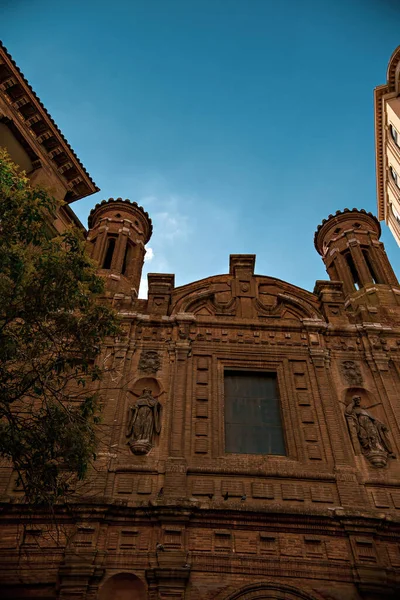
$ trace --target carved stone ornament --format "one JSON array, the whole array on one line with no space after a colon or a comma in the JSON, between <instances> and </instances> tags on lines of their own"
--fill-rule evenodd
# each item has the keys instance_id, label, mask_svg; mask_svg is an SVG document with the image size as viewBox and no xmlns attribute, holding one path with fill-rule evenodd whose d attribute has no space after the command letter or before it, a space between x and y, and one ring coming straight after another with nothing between
<instances>
[{"instance_id":1,"label":"carved stone ornament","mask_svg":"<svg viewBox=\"0 0 400 600\"><path fill-rule=\"evenodd\" d=\"M150 374L155 374L160 369L161 363L160 357L157 351L153 350L143 350L139 362L139 370L145 373Z\"/></svg>"},{"instance_id":2,"label":"carved stone ornament","mask_svg":"<svg viewBox=\"0 0 400 600\"><path fill-rule=\"evenodd\" d=\"M162 406L158 400L154 398L150 389L145 388L142 394L137 400L134 406L130 407L127 429L126 435L128 439L128 443L133 453L140 455L147 454L154 447L154 438L155 434L160 434L161 428L161 420Z\"/></svg>"},{"instance_id":3,"label":"carved stone ornament","mask_svg":"<svg viewBox=\"0 0 400 600\"><path fill-rule=\"evenodd\" d=\"M348 360L342 362L341 367L341 371L344 378L349 386L353 386L362 385L363 381L361 371L359 365L353 361Z\"/></svg>"},{"instance_id":4,"label":"carved stone ornament","mask_svg":"<svg viewBox=\"0 0 400 600\"><path fill-rule=\"evenodd\" d=\"M374 467L384 467L387 463L388 457L396 458L389 439L387 426L374 417L371 412L361 406L361 396L353 396L345 411L351 433L357 437L363 454L371 463Z\"/></svg>"}]
</instances>

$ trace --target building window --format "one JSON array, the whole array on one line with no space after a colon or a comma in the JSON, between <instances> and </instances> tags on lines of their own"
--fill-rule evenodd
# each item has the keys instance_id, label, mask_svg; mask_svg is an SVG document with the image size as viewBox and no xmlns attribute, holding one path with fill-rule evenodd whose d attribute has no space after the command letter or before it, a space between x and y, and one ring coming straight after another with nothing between
<instances>
[{"instance_id":1,"label":"building window","mask_svg":"<svg viewBox=\"0 0 400 600\"><path fill-rule=\"evenodd\" d=\"M397 173L393 167L391 165L390 167L390 171L392 178L394 181L397 187L400 188L400 184L399 177Z\"/></svg>"},{"instance_id":2,"label":"building window","mask_svg":"<svg viewBox=\"0 0 400 600\"><path fill-rule=\"evenodd\" d=\"M390 128L391 135L395 143L399 146L399 135L395 127L394 127L391 123Z\"/></svg>"},{"instance_id":3,"label":"building window","mask_svg":"<svg viewBox=\"0 0 400 600\"><path fill-rule=\"evenodd\" d=\"M392 213L396 219L399 224L400 224L400 215L394 207L393 204L390 204L390 208Z\"/></svg>"},{"instance_id":4,"label":"building window","mask_svg":"<svg viewBox=\"0 0 400 600\"><path fill-rule=\"evenodd\" d=\"M282 426L276 373L268 373L237 371L226 371L224 377L225 399L225 450L228 453L286 455Z\"/></svg>"},{"instance_id":5,"label":"building window","mask_svg":"<svg viewBox=\"0 0 400 600\"><path fill-rule=\"evenodd\" d=\"M111 268L112 260L115 248L116 241L116 237L113 237L109 236L108 240L106 253L105 256L103 263L103 269L109 269Z\"/></svg>"}]
</instances>

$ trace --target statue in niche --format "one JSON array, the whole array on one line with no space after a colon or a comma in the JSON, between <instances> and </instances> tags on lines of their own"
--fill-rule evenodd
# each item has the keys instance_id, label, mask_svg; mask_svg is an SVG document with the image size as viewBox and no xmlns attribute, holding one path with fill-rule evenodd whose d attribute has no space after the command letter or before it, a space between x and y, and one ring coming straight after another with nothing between
<instances>
[{"instance_id":1,"label":"statue in niche","mask_svg":"<svg viewBox=\"0 0 400 600\"><path fill-rule=\"evenodd\" d=\"M144 388L142 394L137 400L135 405L130 408L130 413L128 421L127 432L126 436L129 438L128 443L131 449L134 454L147 454L153 447L153 439L155 434L159 434L161 430L161 421L162 405L157 399L153 397L152 392L149 388Z\"/></svg>"},{"instance_id":2,"label":"statue in niche","mask_svg":"<svg viewBox=\"0 0 400 600\"><path fill-rule=\"evenodd\" d=\"M158 352L154 350L147 350L142 352L139 362L139 370L145 373L151 374L155 374L159 370L161 365L161 361Z\"/></svg>"},{"instance_id":3,"label":"statue in niche","mask_svg":"<svg viewBox=\"0 0 400 600\"><path fill-rule=\"evenodd\" d=\"M362 376L360 368L358 364L351 360L347 360L342 362L341 367L342 373L344 377L348 384L348 385L353 386L362 385Z\"/></svg>"},{"instance_id":4,"label":"statue in niche","mask_svg":"<svg viewBox=\"0 0 400 600\"><path fill-rule=\"evenodd\" d=\"M388 457L396 458L389 439L387 426L374 417L368 410L360 406L362 397L355 395L345 409L345 415L349 422L349 426L354 428L363 453L374 466L379 467L386 466Z\"/></svg>"}]
</instances>

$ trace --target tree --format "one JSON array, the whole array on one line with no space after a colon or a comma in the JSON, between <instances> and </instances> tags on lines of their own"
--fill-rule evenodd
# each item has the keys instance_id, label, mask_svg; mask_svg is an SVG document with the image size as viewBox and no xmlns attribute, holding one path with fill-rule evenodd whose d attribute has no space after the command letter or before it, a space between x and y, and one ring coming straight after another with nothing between
<instances>
[{"instance_id":1,"label":"tree","mask_svg":"<svg viewBox=\"0 0 400 600\"><path fill-rule=\"evenodd\" d=\"M28 502L51 504L69 495L71 479L83 478L94 455L97 443L96 426L99 421L98 401L94 382L101 379L104 369L99 365L100 347L105 337L117 335L119 329L117 318L113 310L98 300L103 288L103 280L97 275L95 266L86 253L84 236L78 229L70 228L60 235L53 231L52 224L58 204L45 190L31 187L27 178L10 159L5 151L0 148L0 456L9 459L17 473Z\"/></svg>"}]
</instances>

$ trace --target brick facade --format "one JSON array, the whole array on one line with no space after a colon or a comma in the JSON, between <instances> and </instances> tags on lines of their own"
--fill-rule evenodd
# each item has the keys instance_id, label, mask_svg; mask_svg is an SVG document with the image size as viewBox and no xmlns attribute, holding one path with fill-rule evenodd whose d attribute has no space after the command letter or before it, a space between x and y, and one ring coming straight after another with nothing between
<instances>
[{"instance_id":1,"label":"brick facade","mask_svg":"<svg viewBox=\"0 0 400 600\"><path fill-rule=\"evenodd\" d=\"M0 583L3 598L86 600L375 600L400 597L400 287L381 243L379 222L367 212L347 209L328 218L317 230L314 243L326 266L329 280L317 282L312 293L275 278L255 274L255 255L231 255L228 274L216 276L175 288L173 274L149 274L148 300L137 299L145 252L153 228L148 214L135 203L111 199L96 206L89 218L88 248L106 282L106 299L120 312L124 334L104 346L101 359L110 371L100 390L103 413L97 462L87 481L76 489L76 499L67 506L56 506L54 515L25 505L14 475L6 462L0 463ZM69 203L98 189L3 46L0 46L0 137L28 171L32 183L42 183ZM285 455L227 453L225 447L224 372L271 373L276 377L285 449ZM67 204L54 222L56 231L77 220Z\"/></svg>"},{"instance_id":2,"label":"brick facade","mask_svg":"<svg viewBox=\"0 0 400 600\"><path fill-rule=\"evenodd\" d=\"M148 300L137 299L145 245L152 233L149 215L133 202L111 199L98 205L90 215L88 245L99 266L103 268L109 237L115 239L109 268L99 269L107 282L106 298L120 311L124 335L104 348L103 356L111 370L101 394L103 405L102 443L95 469L70 508L58 510L56 526L47 514L32 513L21 503L8 470L3 468L2 533L0 547L5 597L100 599L247 600L263 599L346 600L397 598L400 591L400 394L400 289L381 242L379 223L371 214L353 209L332 215L316 230L315 245L327 267L330 280L317 282L313 293L268 276L256 275L254 255L231 255L229 272L175 288L173 274L149 274ZM224 420L224 372L228 370L276 373L286 456L225 453ZM150 430L141 438L143 415Z\"/></svg>"}]
</instances>

